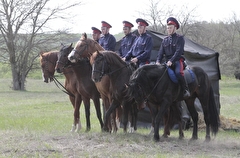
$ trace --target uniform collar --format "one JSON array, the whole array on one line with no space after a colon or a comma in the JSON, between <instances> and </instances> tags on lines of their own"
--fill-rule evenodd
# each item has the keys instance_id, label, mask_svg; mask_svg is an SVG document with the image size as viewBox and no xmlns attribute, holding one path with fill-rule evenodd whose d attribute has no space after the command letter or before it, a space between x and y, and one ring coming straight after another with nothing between
<instances>
[{"instance_id":1,"label":"uniform collar","mask_svg":"<svg viewBox=\"0 0 240 158\"><path fill-rule=\"evenodd\" d=\"M130 33L125 36L127 37L132 35L131 31Z\"/></svg>"},{"instance_id":2,"label":"uniform collar","mask_svg":"<svg viewBox=\"0 0 240 158\"><path fill-rule=\"evenodd\" d=\"M145 36L147 33L146 32L140 35L141 36Z\"/></svg>"},{"instance_id":3,"label":"uniform collar","mask_svg":"<svg viewBox=\"0 0 240 158\"><path fill-rule=\"evenodd\" d=\"M174 37L177 35L176 32L173 34L169 36Z\"/></svg>"},{"instance_id":4,"label":"uniform collar","mask_svg":"<svg viewBox=\"0 0 240 158\"><path fill-rule=\"evenodd\" d=\"M108 33L103 36L106 37L110 35L109 33Z\"/></svg>"}]
</instances>

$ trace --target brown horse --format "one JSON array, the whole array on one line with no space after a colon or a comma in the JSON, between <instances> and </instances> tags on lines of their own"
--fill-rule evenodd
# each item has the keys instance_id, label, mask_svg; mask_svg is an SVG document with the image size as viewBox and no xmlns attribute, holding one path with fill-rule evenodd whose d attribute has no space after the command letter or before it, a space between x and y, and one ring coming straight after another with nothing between
<instances>
[{"instance_id":1,"label":"brown horse","mask_svg":"<svg viewBox=\"0 0 240 158\"><path fill-rule=\"evenodd\" d=\"M65 88L74 96L69 95L69 98L73 106L74 110L74 119L71 131L74 132L74 131L77 132L81 129L80 112L79 114L80 106L82 101L82 97L80 93L79 93L77 89L78 85L77 78L74 73L74 72L71 68L68 68L64 69L63 73L65 77ZM59 52L57 51L53 52L49 52L41 53L40 56L40 62L42 70L44 81L45 82L52 81L54 76L56 63L58 59L58 56ZM90 119L86 114L87 130L91 129L90 128ZM86 113L90 113L90 110L88 108L85 108ZM103 126L102 124L101 127Z\"/></svg>"},{"instance_id":2,"label":"brown horse","mask_svg":"<svg viewBox=\"0 0 240 158\"><path fill-rule=\"evenodd\" d=\"M86 37L88 36L84 33L81 38L76 44L74 48L70 53L68 56L68 58L71 62L75 62L85 58L90 58L94 52L99 51L103 51L104 49L95 41ZM108 77L107 75L102 78L101 82L95 83L96 86L101 95L105 109L106 112L110 106L111 100L109 100L112 94L110 92L110 84L109 75ZM111 120L109 119L107 124L110 130L115 132L117 131L117 127L116 122L114 118L116 118L116 120L120 120L121 114L121 108L119 108L118 107L117 112L113 112L113 115ZM113 124L113 128L112 130L112 125L110 124ZM72 55L75 54L76 56Z\"/></svg>"},{"instance_id":3,"label":"brown horse","mask_svg":"<svg viewBox=\"0 0 240 158\"><path fill-rule=\"evenodd\" d=\"M77 81L77 83L76 87L79 94L81 94L85 107L85 110L86 116L89 120L89 123L87 120L87 125L88 131L90 128L90 119L89 119L90 115L90 99L92 99L94 103L96 111L97 116L101 126L101 128L103 127L103 123L101 115L100 102L100 95L94 83L91 79L91 71L92 69L90 64L88 60L80 60L76 63L72 63L68 60L67 55L71 52L72 48L72 44L69 46L63 46L60 51L58 58L57 64L56 65L56 69L58 73L61 73L65 71L65 69L70 69L75 73L71 74L64 74L69 76L67 77L71 78L73 75L77 77L75 77L75 81Z\"/></svg>"}]
</instances>

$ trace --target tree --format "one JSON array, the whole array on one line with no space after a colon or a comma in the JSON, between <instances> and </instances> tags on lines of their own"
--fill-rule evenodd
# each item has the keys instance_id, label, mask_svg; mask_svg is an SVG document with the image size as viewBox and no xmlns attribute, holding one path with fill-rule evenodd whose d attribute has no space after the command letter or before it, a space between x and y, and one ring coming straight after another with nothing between
<instances>
[{"instance_id":1,"label":"tree","mask_svg":"<svg viewBox=\"0 0 240 158\"><path fill-rule=\"evenodd\" d=\"M163 1L159 0L149 0L149 3L148 8L145 12L141 12L141 13L149 23L150 24L149 29L159 32L164 34L166 31L166 21L168 17L172 16L176 18L180 24L181 26L179 30L182 33L180 34L186 35L188 31L192 25L188 25L195 22L194 19L196 17L195 12L197 8L197 7L192 8L188 8L187 3L185 6L184 4L181 6L171 6L163 3Z\"/></svg>"},{"instance_id":2,"label":"tree","mask_svg":"<svg viewBox=\"0 0 240 158\"><path fill-rule=\"evenodd\" d=\"M1 35L0 40L1 60L9 63L11 68L12 78L12 90L25 90L25 81L28 74L34 65L34 61L38 56L39 51L46 47L48 45L52 43L62 32L51 32L51 38L46 39L46 35L44 32L46 29L48 23L52 20L60 18L66 18L63 13L67 10L71 8L80 4L80 2L75 3L66 5L61 5L54 7L47 6L50 0L1 0L0 5L0 29ZM47 29L50 30L50 28Z\"/></svg>"}]
</instances>

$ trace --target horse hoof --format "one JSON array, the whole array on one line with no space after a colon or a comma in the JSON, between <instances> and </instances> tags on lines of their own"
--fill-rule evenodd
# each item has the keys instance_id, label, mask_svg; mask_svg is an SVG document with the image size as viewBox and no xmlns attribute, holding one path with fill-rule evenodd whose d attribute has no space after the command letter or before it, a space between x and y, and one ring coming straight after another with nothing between
<instances>
[{"instance_id":1,"label":"horse hoof","mask_svg":"<svg viewBox=\"0 0 240 158\"><path fill-rule=\"evenodd\" d=\"M190 141L194 141L198 139L198 137L192 137L190 140Z\"/></svg>"},{"instance_id":2,"label":"horse hoof","mask_svg":"<svg viewBox=\"0 0 240 158\"><path fill-rule=\"evenodd\" d=\"M161 135L165 138L168 138L168 135L166 134Z\"/></svg>"},{"instance_id":3,"label":"horse hoof","mask_svg":"<svg viewBox=\"0 0 240 158\"><path fill-rule=\"evenodd\" d=\"M154 140L155 142L159 142L160 141L160 137L158 136L154 136Z\"/></svg>"},{"instance_id":4,"label":"horse hoof","mask_svg":"<svg viewBox=\"0 0 240 158\"><path fill-rule=\"evenodd\" d=\"M206 136L205 138L205 142L210 142L211 139L210 136Z\"/></svg>"}]
</instances>

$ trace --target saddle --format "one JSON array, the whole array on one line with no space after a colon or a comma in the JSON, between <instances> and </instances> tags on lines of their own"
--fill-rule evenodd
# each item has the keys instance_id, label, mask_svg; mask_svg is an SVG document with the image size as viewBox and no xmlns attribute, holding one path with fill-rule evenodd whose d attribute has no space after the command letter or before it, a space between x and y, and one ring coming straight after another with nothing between
<instances>
[{"instance_id":1,"label":"saddle","mask_svg":"<svg viewBox=\"0 0 240 158\"><path fill-rule=\"evenodd\" d=\"M187 84L189 84L195 81L195 75L191 69L187 68L185 69L184 70L184 77L186 81ZM168 67L167 69L168 73L169 76L172 81L172 82L177 83L178 83L178 80L175 74L174 70Z\"/></svg>"}]
</instances>

